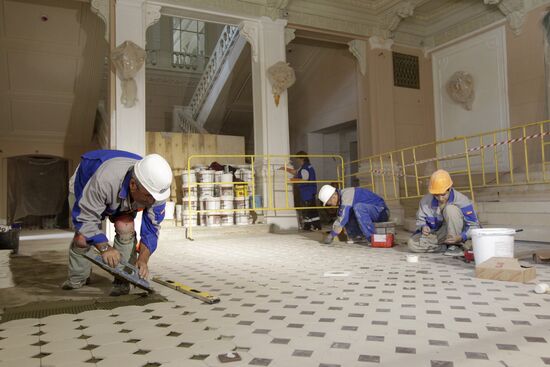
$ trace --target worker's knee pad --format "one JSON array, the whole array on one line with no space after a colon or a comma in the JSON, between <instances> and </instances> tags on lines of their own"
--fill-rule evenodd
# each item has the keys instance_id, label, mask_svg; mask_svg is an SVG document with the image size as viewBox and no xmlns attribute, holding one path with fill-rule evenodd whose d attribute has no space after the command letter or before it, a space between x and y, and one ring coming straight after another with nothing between
<instances>
[{"instance_id":1,"label":"worker's knee pad","mask_svg":"<svg viewBox=\"0 0 550 367\"><path fill-rule=\"evenodd\" d=\"M75 235L72 242L71 243L71 248L75 253L80 254L84 254L89 250L90 246L86 241L85 237L83 235L79 234L75 234Z\"/></svg>"},{"instance_id":2,"label":"worker's knee pad","mask_svg":"<svg viewBox=\"0 0 550 367\"><path fill-rule=\"evenodd\" d=\"M121 240L126 241L131 239L135 237L134 218L128 215L122 215L124 216L117 217L114 221L115 231Z\"/></svg>"}]
</instances>

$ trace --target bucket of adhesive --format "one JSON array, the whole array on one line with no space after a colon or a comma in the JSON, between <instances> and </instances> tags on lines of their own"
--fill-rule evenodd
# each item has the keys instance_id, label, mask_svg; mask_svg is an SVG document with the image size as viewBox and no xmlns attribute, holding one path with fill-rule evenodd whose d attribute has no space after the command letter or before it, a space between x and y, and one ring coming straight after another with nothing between
<instances>
[{"instance_id":1,"label":"bucket of adhesive","mask_svg":"<svg viewBox=\"0 0 550 367\"><path fill-rule=\"evenodd\" d=\"M247 197L248 195L248 186L245 184L236 184L235 187L235 196L238 197Z\"/></svg>"},{"instance_id":2,"label":"bucket of adhesive","mask_svg":"<svg viewBox=\"0 0 550 367\"><path fill-rule=\"evenodd\" d=\"M207 214L207 226L220 226L221 224L221 216L218 214Z\"/></svg>"},{"instance_id":3,"label":"bucket of adhesive","mask_svg":"<svg viewBox=\"0 0 550 367\"><path fill-rule=\"evenodd\" d=\"M219 215L220 205L221 202L219 197L206 196L201 199L204 203L204 210L208 210L209 211L206 215L214 214Z\"/></svg>"},{"instance_id":4,"label":"bucket of adhesive","mask_svg":"<svg viewBox=\"0 0 550 367\"><path fill-rule=\"evenodd\" d=\"M188 186L194 187L196 183L196 172L193 170L184 170L181 175L182 179L182 187L190 187Z\"/></svg>"},{"instance_id":5,"label":"bucket of adhesive","mask_svg":"<svg viewBox=\"0 0 550 367\"><path fill-rule=\"evenodd\" d=\"M200 192L201 196L214 196L214 184L205 184L200 186Z\"/></svg>"},{"instance_id":6,"label":"bucket of adhesive","mask_svg":"<svg viewBox=\"0 0 550 367\"><path fill-rule=\"evenodd\" d=\"M179 204L176 204L175 207L175 219L179 221L181 221L182 215L183 205Z\"/></svg>"},{"instance_id":7,"label":"bucket of adhesive","mask_svg":"<svg viewBox=\"0 0 550 367\"><path fill-rule=\"evenodd\" d=\"M175 207L176 203L173 201L167 201L165 204L165 215L164 219L168 220L172 220L174 219Z\"/></svg>"},{"instance_id":8,"label":"bucket of adhesive","mask_svg":"<svg viewBox=\"0 0 550 367\"><path fill-rule=\"evenodd\" d=\"M246 197L235 197L234 202L234 208L237 209L247 209L248 207L248 201Z\"/></svg>"},{"instance_id":9,"label":"bucket of adhesive","mask_svg":"<svg viewBox=\"0 0 550 367\"><path fill-rule=\"evenodd\" d=\"M230 213L226 214L222 214L221 217L220 221L222 226L230 226L234 225L234 213Z\"/></svg>"},{"instance_id":10,"label":"bucket of adhesive","mask_svg":"<svg viewBox=\"0 0 550 367\"><path fill-rule=\"evenodd\" d=\"M212 170L202 170L199 172L200 182L203 183L209 183L214 182L214 176L216 171Z\"/></svg>"},{"instance_id":11,"label":"bucket of adhesive","mask_svg":"<svg viewBox=\"0 0 550 367\"><path fill-rule=\"evenodd\" d=\"M471 232L475 262L476 264L480 264L493 257L503 257L514 258L514 239L515 229L505 228L480 228L478 229L472 229Z\"/></svg>"},{"instance_id":12,"label":"bucket of adhesive","mask_svg":"<svg viewBox=\"0 0 550 367\"><path fill-rule=\"evenodd\" d=\"M232 191L233 187L233 183L232 185L233 179L233 174L231 173L223 173L220 180L222 189L225 188L230 188Z\"/></svg>"},{"instance_id":13,"label":"bucket of adhesive","mask_svg":"<svg viewBox=\"0 0 550 367\"><path fill-rule=\"evenodd\" d=\"M220 209L229 210L234 209L234 197L232 196L222 196L220 199Z\"/></svg>"},{"instance_id":14,"label":"bucket of adhesive","mask_svg":"<svg viewBox=\"0 0 550 367\"><path fill-rule=\"evenodd\" d=\"M229 187L226 187L222 186L220 192L220 196L232 196L234 195L233 186Z\"/></svg>"}]
</instances>

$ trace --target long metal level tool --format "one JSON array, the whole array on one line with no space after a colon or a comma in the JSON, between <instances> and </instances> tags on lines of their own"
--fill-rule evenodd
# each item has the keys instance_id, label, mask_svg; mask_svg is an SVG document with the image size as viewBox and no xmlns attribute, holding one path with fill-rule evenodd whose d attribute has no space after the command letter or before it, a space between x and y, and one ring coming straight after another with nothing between
<instances>
[{"instance_id":1,"label":"long metal level tool","mask_svg":"<svg viewBox=\"0 0 550 367\"><path fill-rule=\"evenodd\" d=\"M148 281L139 277L139 270L133 265L125 261L121 260L120 262L124 267L125 269L113 268L103 262L101 255L93 255L89 253L85 253L85 258L103 269L116 277L121 278L140 288L145 290L150 293L154 293L154 289L150 285ZM130 272L125 271L127 268Z\"/></svg>"},{"instance_id":2,"label":"long metal level tool","mask_svg":"<svg viewBox=\"0 0 550 367\"><path fill-rule=\"evenodd\" d=\"M201 292L201 291L172 280L159 278L160 277L153 277L152 280L160 284L168 287L190 296L198 299L206 303L212 304L220 302L220 299L206 292Z\"/></svg>"}]
</instances>

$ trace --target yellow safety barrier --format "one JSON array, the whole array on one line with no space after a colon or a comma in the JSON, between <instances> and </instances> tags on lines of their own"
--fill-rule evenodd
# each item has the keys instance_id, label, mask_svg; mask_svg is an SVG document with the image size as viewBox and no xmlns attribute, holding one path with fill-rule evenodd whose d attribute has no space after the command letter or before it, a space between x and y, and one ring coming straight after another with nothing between
<instances>
[{"instance_id":1,"label":"yellow safety barrier","mask_svg":"<svg viewBox=\"0 0 550 367\"><path fill-rule=\"evenodd\" d=\"M330 179L319 179L310 181L306 183L323 184L336 184L340 189L344 188L344 159L339 155L311 154L305 155L193 155L189 156L187 164L187 182L191 183L192 168L197 160L206 161L204 160L214 161L226 159L241 159L250 162L245 165L250 168L250 179L246 181L232 182L196 182L187 186L185 190L183 201L186 205L187 218L191 219L196 215L212 213L238 213L254 211L266 211L270 212L296 210L321 209L330 209L335 207L316 206L304 207L297 207L289 203L290 194L289 187L305 183L307 181L292 181L287 173L288 161L294 158L325 159L336 163L335 177ZM252 198L249 207L228 209L203 209L197 206L197 209L193 209L192 189L202 185L219 185L220 189L224 186L234 186L235 197ZM284 205L275 205L276 188L277 184L284 187ZM283 182L275 182L274 170L285 170ZM262 192L263 204L257 207L256 195L259 188ZM188 225L187 237L192 239L193 225ZM317 171L317 176L321 173Z\"/></svg>"},{"instance_id":2,"label":"yellow safety barrier","mask_svg":"<svg viewBox=\"0 0 550 367\"><path fill-rule=\"evenodd\" d=\"M379 194L387 200L396 200L418 198L427 193L427 183L432 172L439 168L447 169L453 177L457 190L470 193L471 198L475 203L474 190L483 188L548 183L550 179L546 174L547 159L546 148L550 143L550 138L544 139L550 135L550 120L546 120L468 136L461 136L450 139L413 146L367 157L346 163L347 173L343 176L359 178L360 187L367 187ZM533 167L540 164L540 171L533 173ZM355 166L359 167L354 173L350 170Z\"/></svg>"}]
</instances>

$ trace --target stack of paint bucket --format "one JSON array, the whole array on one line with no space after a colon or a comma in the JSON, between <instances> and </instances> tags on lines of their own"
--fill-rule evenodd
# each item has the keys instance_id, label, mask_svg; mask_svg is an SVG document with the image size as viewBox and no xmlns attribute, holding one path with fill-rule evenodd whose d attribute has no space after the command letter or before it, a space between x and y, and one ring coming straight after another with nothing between
<instances>
[{"instance_id":1,"label":"stack of paint bucket","mask_svg":"<svg viewBox=\"0 0 550 367\"><path fill-rule=\"evenodd\" d=\"M243 181L243 184L235 184L235 200L234 205L235 209L246 209L250 208L249 203L249 198L252 192L250 183L248 183L252 181L252 172L249 165L240 165L234 175L239 179ZM240 210L235 212L235 223L238 225L245 225L249 224L249 210Z\"/></svg>"},{"instance_id":2,"label":"stack of paint bucket","mask_svg":"<svg viewBox=\"0 0 550 367\"><path fill-rule=\"evenodd\" d=\"M219 188L221 197L221 204L220 206L222 210L220 213L221 217L220 221L222 226L230 226L234 224L234 220L235 214L232 210L234 209L234 196L233 177L233 173L224 173L221 175Z\"/></svg>"},{"instance_id":3,"label":"stack of paint bucket","mask_svg":"<svg viewBox=\"0 0 550 367\"><path fill-rule=\"evenodd\" d=\"M197 214L195 213L190 213L190 208L192 212L195 212L197 209L197 194L196 173L194 169L189 171L185 170L182 173L182 190L183 194L182 203L181 221L183 226L188 227L197 225Z\"/></svg>"}]
</instances>

